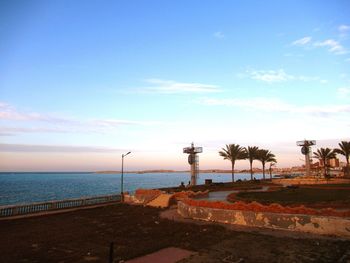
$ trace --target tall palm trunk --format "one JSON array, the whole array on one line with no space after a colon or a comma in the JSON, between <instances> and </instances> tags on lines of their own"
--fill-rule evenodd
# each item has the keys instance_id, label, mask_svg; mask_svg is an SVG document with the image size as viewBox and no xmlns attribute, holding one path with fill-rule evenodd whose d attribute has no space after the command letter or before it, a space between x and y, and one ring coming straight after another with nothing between
<instances>
[{"instance_id":1,"label":"tall palm trunk","mask_svg":"<svg viewBox=\"0 0 350 263\"><path fill-rule=\"evenodd\" d=\"M265 163L264 162L262 163L263 169L263 180L265 180Z\"/></svg>"},{"instance_id":2,"label":"tall palm trunk","mask_svg":"<svg viewBox=\"0 0 350 263\"><path fill-rule=\"evenodd\" d=\"M232 161L232 182L236 181L234 179L234 169L235 163L236 162Z\"/></svg>"},{"instance_id":3,"label":"tall palm trunk","mask_svg":"<svg viewBox=\"0 0 350 263\"><path fill-rule=\"evenodd\" d=\"M250 161L250 168L251 180L253 180L253 174L252 165L253 161Z\"/></svg>"},{"instance_id":4,"label":"tall palm trunk","mask_svg":"<svg viewBox=\"0 0 350 263\"><path fill-rule=\"evenodd\" d=\"M323 159L324 167L324 176L326 179L327 175L327 163L326 165L327 159L325 158Z\"/></svg>"}]
</instances>

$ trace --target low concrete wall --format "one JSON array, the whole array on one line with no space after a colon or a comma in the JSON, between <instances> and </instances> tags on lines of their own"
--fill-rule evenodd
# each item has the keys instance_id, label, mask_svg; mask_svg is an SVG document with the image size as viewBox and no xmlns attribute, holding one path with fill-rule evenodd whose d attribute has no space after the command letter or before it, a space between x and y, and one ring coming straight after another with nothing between
<instances>
[{"instance_id":1,"label":"low concrete wall","mask_svg":"<svg viewBox=\"0 0 350 263\"><path fill-rule=\"evenodd\" d=\"M315 179L317 178L293 178L289 179L273 179L272 182L276 184L288 185L315 184L350 184L350 179L340 178L339 179L333 178L329 180L327 180L323 178Z\"/></svg>"},{"instance_id":2,"label":"low concrete wall","mask_svg":"<svg viewBox=\"0 0 350 263\"><path fill-rule=\"evenodd\" d=\"M178 202L178 213L184 217L202 220L247 226L269 228L294 231L306 232L324 235L332 235L350 238L350 218L332 217L294 214L287 214L263 212L259 212L235 210L230 210L201 207L187 205L183 202Z\"/></svg>"}]
</instances>

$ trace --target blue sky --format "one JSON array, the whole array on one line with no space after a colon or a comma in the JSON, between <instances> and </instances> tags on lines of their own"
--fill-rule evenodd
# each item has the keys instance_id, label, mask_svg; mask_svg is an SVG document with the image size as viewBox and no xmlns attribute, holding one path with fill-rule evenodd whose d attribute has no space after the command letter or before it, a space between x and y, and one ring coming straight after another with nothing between
<instances>
[{"instance_id":1,"label":"blue sky","mask_svg":"<svg viewBox=\"0 0 350 263\"><path fill-rule=\"evenodd\" d=\"M227 143L237 143L244 146L255 145L269 149L277 155L279 167L300 164L301 155L294 142L305 138L318 140L317 147L335 147L340 140L349 140L350 104L350 4L346 1L125 1L0 1L0 170L98 170L119 169L119 159L122 152L131 150L134 154L129 156L129 169L187 168L186 159L181 150L193 141L204 148L200 164L202 168L230 168L229 163L220 159L216 152ZM237 168L245 168L249 165L242 161Z\"/></svg>"}]
</instances>

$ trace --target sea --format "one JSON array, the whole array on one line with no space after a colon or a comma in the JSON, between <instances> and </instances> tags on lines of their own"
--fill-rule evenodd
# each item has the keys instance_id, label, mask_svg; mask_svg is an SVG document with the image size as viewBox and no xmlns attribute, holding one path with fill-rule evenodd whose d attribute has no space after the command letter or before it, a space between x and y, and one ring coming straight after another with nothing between
<instances>
[{"instance_id":1,"label":"sea","mask_svg":"<svg viewBox=\"0 0 350 263\"><path fill-rule=\"evenodd\" d=\"M78 172L11 172L0 172L0 206L8 205L23 204L85 197L114 194L119 194L121 187L121 173L112 173L106 174L100 173ZM190 176L188 172L178 172L174 173L124 173L124 190L133 193L136 189L141 188L148 189L155 188L179 186L183 181L185 185L190 181ZM215 182L231 182L231 173L204 173L199 175L198 180L198 184L204 184L205 179L211 179ZM251 175L247 173L235 174L235 180L249 180ZM256 179L262 178L262 174L253 174Z\"/></svg>"}]
</instances>

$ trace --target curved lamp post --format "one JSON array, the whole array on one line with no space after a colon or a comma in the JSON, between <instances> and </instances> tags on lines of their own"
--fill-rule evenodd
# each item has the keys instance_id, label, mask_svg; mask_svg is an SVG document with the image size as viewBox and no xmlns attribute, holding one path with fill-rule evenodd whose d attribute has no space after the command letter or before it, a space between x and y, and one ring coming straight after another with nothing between
<instances>
[{"instance_id":1,"label":"curved lamp post","mask_svg":"<svg viewBox=\"0 0 350 263\"><path fill-rule=\"evenodd\" d=\"M132 152L129 152L125 154L122 154L122 162L121 177L121 202L124 202L123 185L123 181L124 171L124 157L125 157L131 153Z\"/></svg>"}]
</instances>

